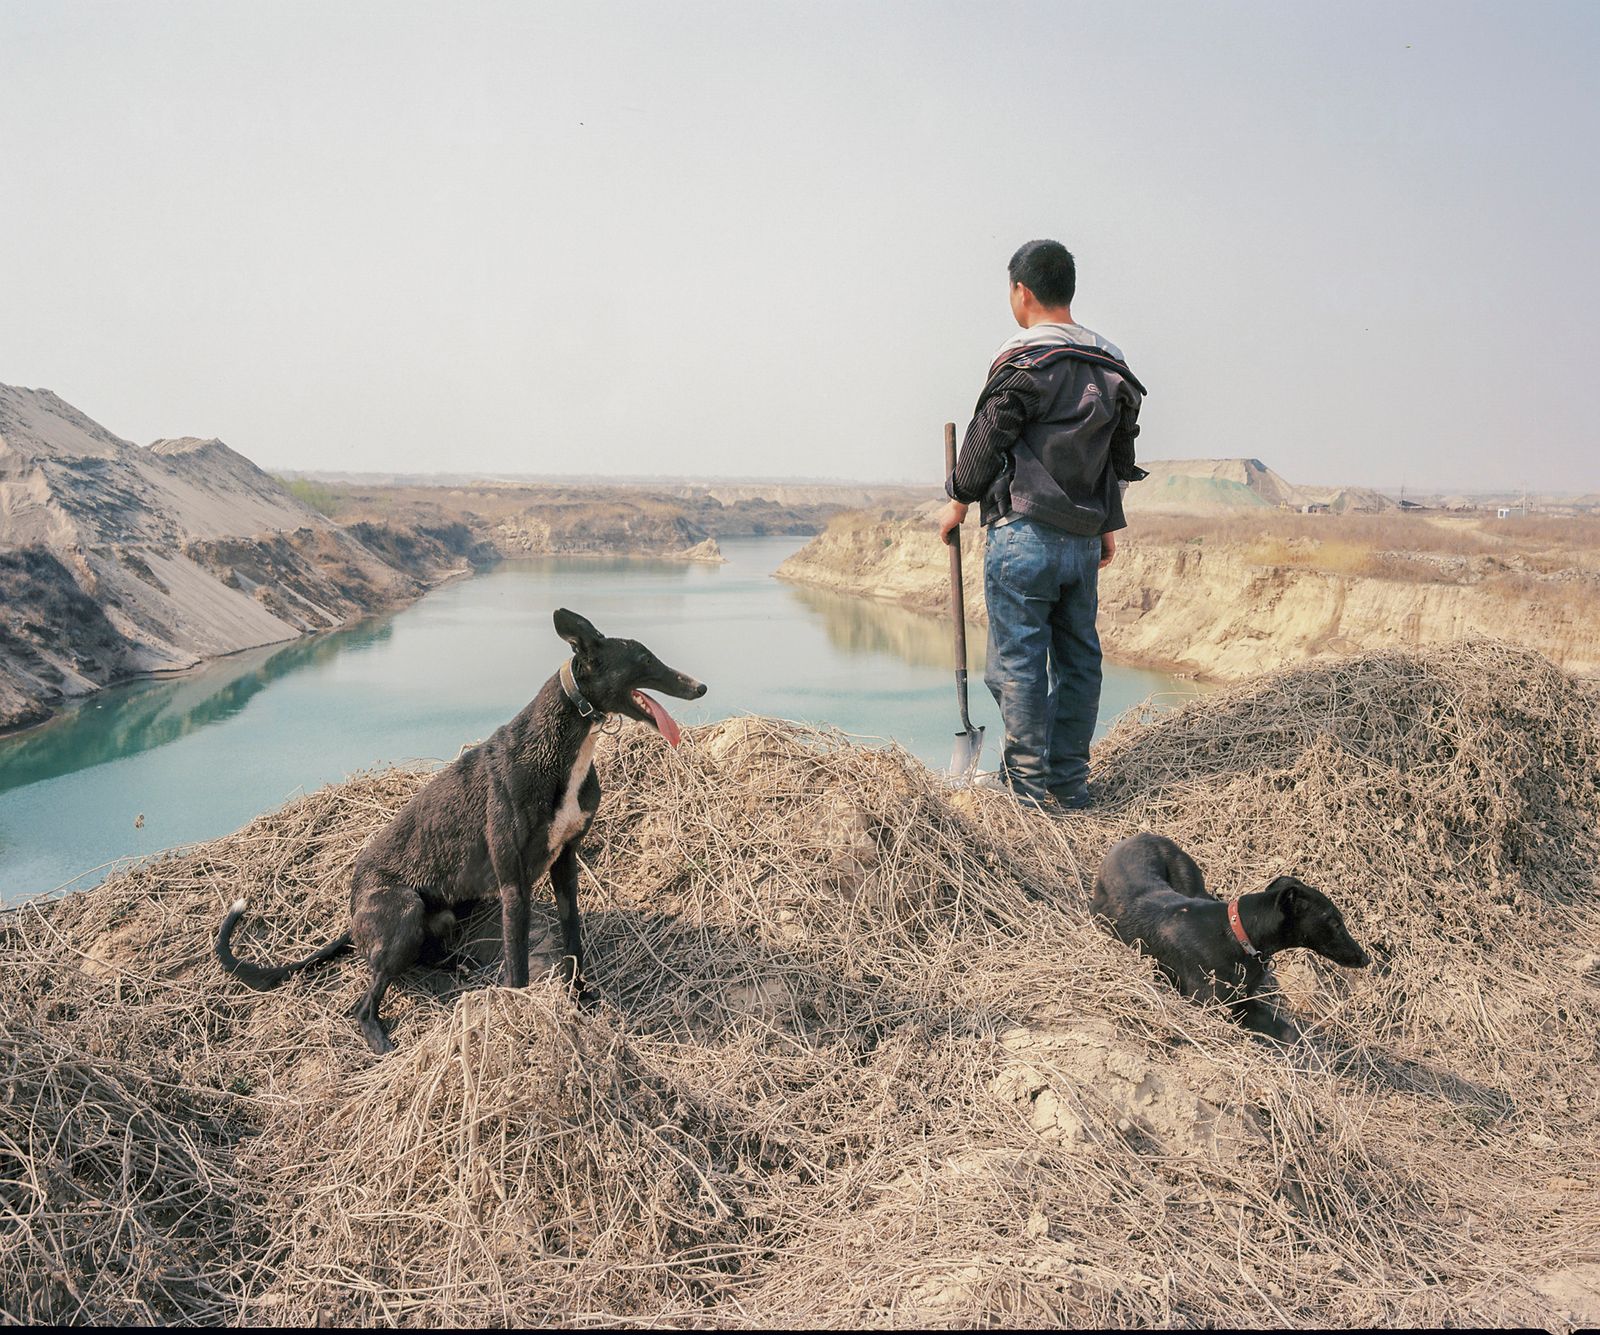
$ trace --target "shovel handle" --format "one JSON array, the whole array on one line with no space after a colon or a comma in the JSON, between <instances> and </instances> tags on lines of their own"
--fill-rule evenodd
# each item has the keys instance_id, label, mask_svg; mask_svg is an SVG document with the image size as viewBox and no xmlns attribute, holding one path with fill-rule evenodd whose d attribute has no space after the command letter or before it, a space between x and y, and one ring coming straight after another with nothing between
<instances>
[{"instance_id":1,"label":"shovel handle","mask_svg":"<svg viewBox=\"0 0 1600 1335\"><path fill-rule=\"evenodd\" d=\"M948 545L950 554L951 598L955 632L956 669L964 679L967 668L967 653L960 537L961 530L958 526L951 531ZM946 423L944 429L945 461L947 478L954 472L956 461L956 428L954 423Z\"/></svg>"}]
</instances>

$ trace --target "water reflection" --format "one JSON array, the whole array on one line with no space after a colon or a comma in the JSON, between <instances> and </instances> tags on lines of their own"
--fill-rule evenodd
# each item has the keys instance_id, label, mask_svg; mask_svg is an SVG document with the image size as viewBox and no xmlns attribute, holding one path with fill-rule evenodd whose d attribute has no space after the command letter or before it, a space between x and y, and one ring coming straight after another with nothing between
<instances>
[{"instance_id":1,"label":"water reflection","mask_svg":"<svg viewBox=\"0 0 1600 1335\"><path fill-rule=\"evenodd\" d=\"M0 793L161 747L240 713L252 699L274 681L294 672L328 662L341 654L362 652L386 642L394 632L387 616L344 630L251 650L212 661L180 677L136 682L101 692L48 723L0 745Z\"/></svg>"},{"instance_id":2,"label":"water reflection","mask_svg":"<svg viewBox=\"0 0 1600 1335\"><path fill-rule=\"evenodd\" d=\"M893 655L914 666L954 670L953 625L948 612L942 616L912 611L884 601L855 597L797 584L784 585L801 604L818 617L831 646L848 654L875 652ZM974 680L981 675L985 664L986 629L968 624L968 667Z\"/></svg>"},{"instance_id":3,"label":"water reflection","mask_svg":"<svg viewBox=\"0 0 1600 1335\"><path fill-rule=\"evenodd\" d=\"M495 568L500 571L522 571L548 576L576 575L583 578L607 574L621 574L631 579L645 573L658 577L683 581L693 574L719 569L714 563L684 561L644 555L577 554L515 556L506 558Z\"/></svg>"}]
</instances>

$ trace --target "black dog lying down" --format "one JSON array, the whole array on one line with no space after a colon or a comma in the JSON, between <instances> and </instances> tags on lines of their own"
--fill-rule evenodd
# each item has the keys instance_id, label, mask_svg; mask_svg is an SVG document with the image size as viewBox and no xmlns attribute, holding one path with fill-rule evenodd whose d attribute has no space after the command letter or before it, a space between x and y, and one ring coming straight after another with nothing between
<instances>
[{"instance_id":1,"label":"black dog lying down","mask_svg":"<svg viewBox=\"0 0 1600 1335\"><path fill-rule=\"evenodd\" d=\"M459 926L457 911L498 896L501 906L504 952L502 983L527 986L531 886L549 872L563 935L565 975L583 1002L593 999L584 981L577 889L577 851L601 799L592 760L598 728L611 713L651 724L674 747L680 735L671 717L643 688L690 700L705 695L705 685L668 667L637 641L606 638L581 616L561 608L553 615L556 629L575 653L516 717L431 779L362 849L352 869L352 929L301 961L267 968L237 960L228 943L246 904L235 902L221 924L215 948L224 969L258 991L276 986L294 973L355 947L366 953L372 972L372 985L354 1011L368 1044L379 1054L393 1047L378 1010L388 985L420 959L447 955Z\"/></svg>"},{"instance_id":2,"label":"black dog lying down","mask_svg":"<svg viewBox=\"0 0 1600 1335\"><path fill-rule=\"evenodd\" d=\"M1296 1037L1293 1027L1275 1015L1270 1005L1256 995L1268 976L1266 958L1282 950L1303 946L1347 968L1366 967L1370 957L1349 933L1339 910L1323 893L1292 876L1277 877L1264 890L1224 903L1207 893L1199 866L1172 839L1142 832L1113 845L1101 863L1091 903L1092 911L1108 919L1116 936L1127 943L1142 945L1172 982L1186 997L1226 1002L1239 1022L1256 1032L1286 1042Z\"/></svg>"}]
</instances>

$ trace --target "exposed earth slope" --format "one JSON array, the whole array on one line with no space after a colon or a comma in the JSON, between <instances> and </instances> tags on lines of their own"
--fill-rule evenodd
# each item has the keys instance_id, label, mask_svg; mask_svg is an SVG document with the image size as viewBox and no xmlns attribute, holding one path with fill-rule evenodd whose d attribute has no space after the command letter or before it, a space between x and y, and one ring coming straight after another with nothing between
<instances>
[{"instance_id":1,"label":"exposed earth slope","mask_svg":"<svg viewBox=\"0 0 1600 1335\"><path fill-rule=\"evenodd\" d=\"M130 675L188 668L203 659L336 626L415 596L428 583L466 565L476 543L460 524L396 534L376 526L367 541L342 529L289 494L279 482L218 440L172 439L141 447L119 438L49 391L0 386L0 731L42 719L65 700Z\"/></svg>"},{"instance_id":2,"label":"exposed earth slope","mask_svg":"<svg viewBox=\"0 0 1600 1335\"><path fill-rule=\"evenodd\" d=\"M1419 516L1289 515L1265 508L1232 517L1171 520L1130 504L1130 528L1120 535L1117 557L1100 576L1100 635L1111 657L1221 680L1239 680L1277 666L1369 649L1422 647L1474 636L1493 636L1530 646L1573 673L1600 673L1600 521L1566 520L1563 531L1548 532L1536 521L1431 521ZM837 517L824 533L779 568L780 577L849 594L884 598L932 613L948 609L948 556L933 530L931 505L919 513L853 513ZM981 625L985 620L982 580L983 532L970 516L964 532L968 614Z\"/></svg>"}]
</instances>

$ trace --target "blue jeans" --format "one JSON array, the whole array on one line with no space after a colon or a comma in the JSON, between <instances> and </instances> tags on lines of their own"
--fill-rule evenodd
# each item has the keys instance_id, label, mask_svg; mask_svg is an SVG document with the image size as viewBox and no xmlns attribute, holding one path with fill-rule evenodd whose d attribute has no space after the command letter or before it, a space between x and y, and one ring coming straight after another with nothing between
<instances>
[{"instance_id":1,"label":"blue jeans","mask_svg":"<svg viewBox=\"0 0 1600 1335\"><path fill-rule=\"evenodd\" d=\"M1099 537L1075 535L1021 518L988 530L985 563L985 592L990 623L985 681L999 706L1005 733L1001 776L1017 793L1042 799L1050 790L1069 800L1087 795L1089 751L1097 716L1102 674L1100 645L1097 632Z\"/></svg>"}]
</instances>

